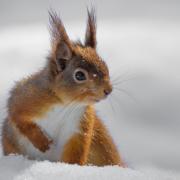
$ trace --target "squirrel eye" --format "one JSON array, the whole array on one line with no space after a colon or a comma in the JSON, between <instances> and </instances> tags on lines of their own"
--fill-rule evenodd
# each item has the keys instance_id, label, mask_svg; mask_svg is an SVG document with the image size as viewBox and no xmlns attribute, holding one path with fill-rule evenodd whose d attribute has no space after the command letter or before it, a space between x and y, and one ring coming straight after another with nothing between
<instances>
[{"instance_id":1,"label":"squirrel eye","mask_svg":"<svg viewBox=\"0 0 180 180\"><path fill-rule=\"evenodd\" d=\"M88 78L88 74L86 70L79 68L75 70L74 73L73 77L75 81L75 82L80 83L81 83L85 82Z\"/></svg>"}]
</instances>

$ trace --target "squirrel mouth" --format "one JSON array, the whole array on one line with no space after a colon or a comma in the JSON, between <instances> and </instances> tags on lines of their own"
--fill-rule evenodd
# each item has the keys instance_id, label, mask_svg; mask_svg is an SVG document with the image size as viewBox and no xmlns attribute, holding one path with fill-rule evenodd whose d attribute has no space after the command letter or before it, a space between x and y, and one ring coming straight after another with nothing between
<instances>
[{"instance_id":1,"label":"squirrel mouth","mask_svg":"<svg viewBox=\"0 0 180 180\"><path fill-rule=\"evenodd\" d=\"M95 99L95 102L99 102L101 100L99 99Z\"/></svg>"},{"instance_id":2,"label":"squirrel mouth","mask_svg":"<svg viewBox=\"0 0 180 180\"><path fill-rule=\"evenodd\" d=\"M89 96L88 101L95 103L99 102L101 100L95 97L90 97Z\"/></svg>"}]
</instances>

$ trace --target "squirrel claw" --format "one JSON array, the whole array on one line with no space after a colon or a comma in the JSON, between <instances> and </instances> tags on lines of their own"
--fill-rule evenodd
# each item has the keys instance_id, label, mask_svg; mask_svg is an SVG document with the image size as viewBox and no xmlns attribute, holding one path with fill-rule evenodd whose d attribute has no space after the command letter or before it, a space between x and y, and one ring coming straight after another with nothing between
<instances>
[{"instance_id":1,"label":"squirrel claw","mask_svg":"<svg viewBox=\"0 0 180 180\"><path fill-rule=\"evenodd\" d=\"M44 153L50 149L50 146L53 142L53 140L45 140L39 144L37 148L42 152Z\"/></svg>"}]
</instances>

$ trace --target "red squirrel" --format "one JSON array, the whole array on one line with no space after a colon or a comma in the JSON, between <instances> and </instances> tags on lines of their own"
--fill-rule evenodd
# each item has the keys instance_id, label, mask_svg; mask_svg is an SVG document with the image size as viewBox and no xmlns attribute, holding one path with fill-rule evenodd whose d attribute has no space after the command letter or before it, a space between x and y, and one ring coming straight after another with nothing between
<instances>
[{"instance_id":1,"label":"red squirrel","mask_svg":"<svg viewBox=\"0 0 180 180\"><path fill-rule=\"evenodd\" d=\"M51 35L51 50L47 59L47 62L43 69L27 78L20 80L12 90L8 103L8 115L3 124L2 142L3 146L3 151L5 155L12 154L21 154L31 159L48 160L58 162L63 162L73 164L86 165L90 164L98 166L111 165L116 165L123 166L124 164L116 147L109 133L103 123L97 115L94 108L94 104L107 97L112 92L112 85L110 80L108 67L98 54L96 48L97 44L96 39L96 23L95 12L92 8L91 12L88 9L88 16L86 34L84 43L71 41L68 36L61 20L55 12L49 12Z\"/></svg>"}]
</instances>

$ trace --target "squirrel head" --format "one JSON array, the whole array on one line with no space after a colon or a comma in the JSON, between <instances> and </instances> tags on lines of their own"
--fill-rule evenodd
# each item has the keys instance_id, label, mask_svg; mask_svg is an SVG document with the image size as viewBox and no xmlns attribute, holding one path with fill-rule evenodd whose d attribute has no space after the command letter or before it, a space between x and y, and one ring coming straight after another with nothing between
<instances>
[{"instance_id":1,"label":"squirrel head","mask_svg":"<svg viewBox=\"0 0 180 180\"><path fill-rule=\"evenodd\" d=\"M52 76L52 89L55 93L57 97L61 99L63 103L67 103L72 101L84 104L92 104L101 100L108 96L112 90L112 86L110 82L109 73L107 66L98 54L96 50L96 23L95 12L92 8L91 13L88 9L88 15L87 26L84 45L80 42L74 42L70 40L67 34L63 24L61 20L56 13L50 12L51 38L52 46L50 55L48 59L48 67Z\"/></svg>"}]
</instances>

